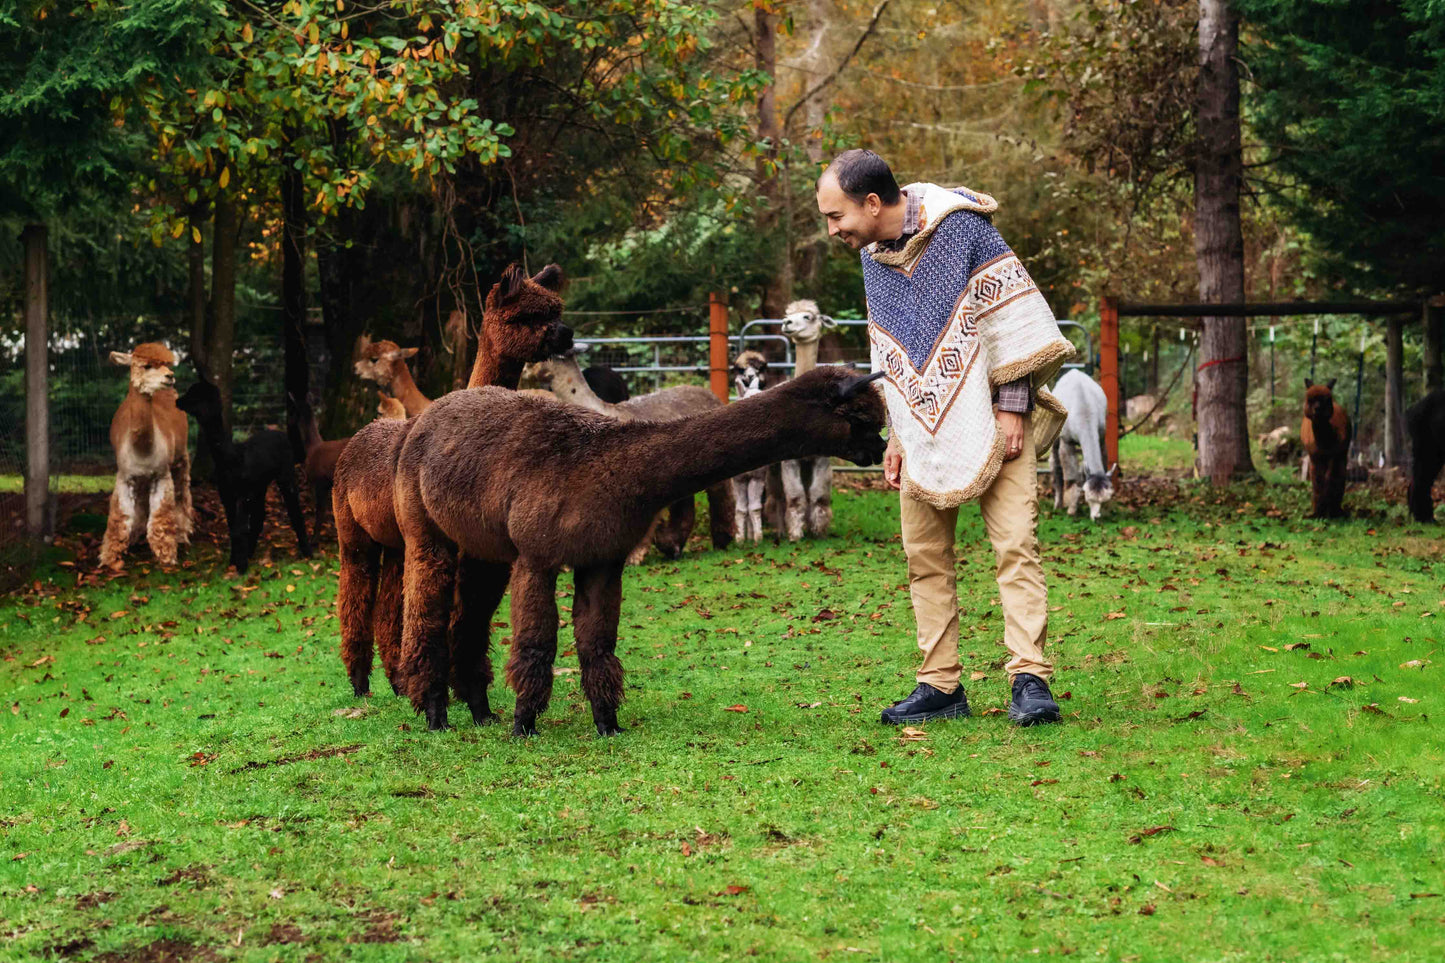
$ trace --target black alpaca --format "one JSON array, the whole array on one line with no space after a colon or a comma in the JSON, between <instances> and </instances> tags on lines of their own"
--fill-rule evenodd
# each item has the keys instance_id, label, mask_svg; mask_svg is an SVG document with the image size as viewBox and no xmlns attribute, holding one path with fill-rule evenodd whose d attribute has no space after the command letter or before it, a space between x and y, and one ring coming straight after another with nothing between
<instances>
[{"instance_id":1,"label":"black alpaca","mask_svg":"<svg viewBox=\"0 0 1445 963\"><path fill-rule=\"evenodd\" d=\"M1428 523L1434 521L1432 490L1435 479L1445 464L1445 390L1436 389L1408 408L1405 414L1406 425L1411 447L1412 469L1408 500L1410 512L1417 521Z\"/></svg>"},{"instance_id":2,"label":"black alpaca","mask_svg":"<svg viewBox=\"0 0 1445 963\"><path fill-rule=\"evenodd\" d=\"M607 365L592 365L582 370L583 377L593 392L602 400L610 404L619 404L630 399L630 393L624 378Z\"/></svg>"},{"instance_id":3,"label":"black alpaca","mask_svg":"<svg viewBox=\"0 0 1445 963\"><path fill-rule=\"evenodd\" d=\"M239 444L234 443L223 426L221 397L217 388L207 380L200 380L175 402L178 407L196 419L200 429L200 443L206 445L213 459L215 478L227 519L231 545L230 562L238 572L245 572L256 548L265 519L266 490L274 482L279 490L297 538L300 555L310 558L311 554L294 473L291 447L285 432L262 429Z\"/></svg>"}]
</instances>

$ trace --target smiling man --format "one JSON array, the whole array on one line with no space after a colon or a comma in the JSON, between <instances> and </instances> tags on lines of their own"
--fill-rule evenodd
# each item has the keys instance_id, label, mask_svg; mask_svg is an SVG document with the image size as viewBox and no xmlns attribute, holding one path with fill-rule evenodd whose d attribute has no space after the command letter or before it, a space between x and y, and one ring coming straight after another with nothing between
<instances>
[{"instance_id":1,"label":"smiling man","mask_svg":"<svg viewBox=\"0 0 1445 963\"><path fill-rule=\"evenodd\" d=\"M882 713L884 723L901 724L968 716L969 706L961 681L954 547L958 505L977 499L995 555L1011 686L1010 718L1020 726L1059 721L1060 711L1047 686L1053 670L1043 651L1047 633L1047 594L1037 546L1036 451L1046 451L1062 426L1065 410L1043 387L1074 350L1058 329L1048 304L989 220L998 203L986 194L919 183L900 189L888 164L871 150L850 150L836 157L817 182L817 202L831 235L862 254L873 368L884 372L890 427L884 477L901 495L902 534L919 645L924 657L914 692Z\"/></svg>"}]
</instances>

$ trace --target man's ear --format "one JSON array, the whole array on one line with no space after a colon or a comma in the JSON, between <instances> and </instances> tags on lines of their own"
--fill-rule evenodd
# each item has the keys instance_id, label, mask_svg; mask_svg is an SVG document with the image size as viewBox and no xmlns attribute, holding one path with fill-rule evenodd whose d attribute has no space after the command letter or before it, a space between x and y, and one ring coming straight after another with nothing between
<instances>
[{"instance_id":1,"label":"man's ear","mask_svg":"<svg viewBox=\"0 0 1445 963\"><path fill-rule=\"evenodd\" d=\"M132 361L132 353L112 351L109 356L112 363L122 366L129 367Z\"/></svg>"}]
</instances>

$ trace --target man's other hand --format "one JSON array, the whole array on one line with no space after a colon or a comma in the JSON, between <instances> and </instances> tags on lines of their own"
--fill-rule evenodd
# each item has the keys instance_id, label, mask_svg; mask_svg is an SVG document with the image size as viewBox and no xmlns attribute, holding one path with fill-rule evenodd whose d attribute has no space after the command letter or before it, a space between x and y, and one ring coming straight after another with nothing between
<instances>
[{"instance_id":1,"label":"man's other hand","mask_svg":"<svg viewBox=\"0 0 1445 963\"><path fill-rule=\"evenodd\" d=\"M901 488L901 478L902 452L895 436L890 435L884 455L883 466L885 480L893 489L897 490Z\"/></svg>"},{"instance_id":2,"label":"man's other hand","mask_svg":"<svg viewBox=\"0 0 1445 963\"><path fill-rule=\"evenodd\" d=\"M1004 461L1010 461L1021 455L1023 448L1023 437L1025 420L1023 415L1016 412L996 411L996 419L1000 432L1003 436L1005 444ZM885 475L887 462L885 453Z\"/></svg>"}]
</instances>

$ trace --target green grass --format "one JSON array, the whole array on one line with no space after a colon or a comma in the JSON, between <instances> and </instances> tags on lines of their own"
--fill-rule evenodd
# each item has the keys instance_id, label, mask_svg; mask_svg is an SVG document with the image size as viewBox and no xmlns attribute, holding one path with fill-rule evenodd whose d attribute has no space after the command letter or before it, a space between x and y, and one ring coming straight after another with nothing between
<instances>
[{"instance_id":1,"label":"green grass","mask_svg":"<svg viewBox=\"0 0 1445 963\"><path fill-rule=\"evenodd\" d=\"M569 654L538 739L514 742L501 726L430 734L376 674L377 696L362 706L350 694L336 652L333 561L299 565L279 550L275 567L230 583L207 561L173 575L141 571L85 592L61 588L0 607L0 774L0 916L5 960L155 958L177 944L214 959L435 960L969 960L1061 957L1127 961L1438 960L1445 954L1439 666L1445 599L1441 543L1391 507L1339 525L1301 522L1303 490L1251 487L1220 494L1186 490L1179 510L1116 511L1097 526L1044 512L1041 528L1053 608L1050 635L1067 724L1024 731L1009 726L992 561L975 508L962 512L959 566L964 658L975 718L930 726L915 740L878 724L878 710L910 690L916 661L894 495L840 493L836 537L801 545L701 553L628 571L619 649L628 672L621 738L596 739ZM510 692L494 685L494 706L510 712Z\"/></svg>"},{"instance_id":2,"label":"green grass","mask_svg":"<svg viewBox=\"0 0 1445 963\"><path fill-rule=\"evenodd\" d=\"M113 473L102 475L85 475L65 474L52 476L50 480L50 488L56 492L85 494L110 492L114 485L115 477ZM0 475L0 493L18 493L24 490L24 475Z\"/></svg>"}]
</instances>

